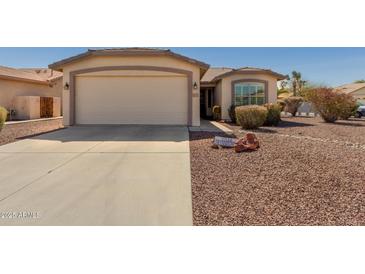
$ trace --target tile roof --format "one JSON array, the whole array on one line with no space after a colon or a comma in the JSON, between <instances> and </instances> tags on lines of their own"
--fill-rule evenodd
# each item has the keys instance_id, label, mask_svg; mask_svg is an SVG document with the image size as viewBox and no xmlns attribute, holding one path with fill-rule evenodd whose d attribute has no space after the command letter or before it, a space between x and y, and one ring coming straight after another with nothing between
<instances>
[{"instance_id":1,"label":"tile roof","mask_svg":"<svg viewBox=\"0 0 365 274\"><path fill-rule=\"evenodd\" d=\"M365 83L350 83L352 84L347 84L340 86L336 88L335 89L335 90L343 92L348 94L358 90L362 88L365 88Z\"/></svg>"},{"instance_id":2,"label":"tile roof","mask_svg":"<svg viewBox=\"0 0 365 274\"><path fill-rule=\"evenodd\" d=\"M209 68L207 72L205 74L202 79L202 82L213 82L221 79L225 77L236 73L240 73L245 74L243 73L252 74L260 73L269 74L275 76L278 80L282 80L286 78L286 76L275 72L269 69L265 69L250 67L243 67L241 68L236 69L228 68Z\"/></svg>"},{"instance_id":3,"label":"tile roof","mask_svg":"<svg viewBox=\"0 0 365 274\"><path fill-rule=\"evenodd\" d=\"M60 70L66 64L77 61L86 57L93 56L102 56L123 55L127 55L131 56L138 55L165 55L174 57L188 62L200 66L205 72L209 67L209 65L205 63L192 58L191 58L175 53L168 49L146 48L137 48L131 47L133 48L117 48L95 49L91 49L81 54L74 56L61 60L49 65L49 68L56 69Z\"/></svg>"},{"instance_id":4,"label":"tile roof","mask_svg":"<svg viewBox=\"0 0 365 274\"><path fill-rule=\"evenodd\" d=\"M63 73L61 72L46 68L20 68L18 70L35 74L44 80L50 81L55 80L62 77L63 75Z\"/></svg>"},{"instance_id":5,"label":"tile roof","mask_svg":"<svg viewBox=\"0 0 365 274\"><path fill-rule=\"evenodd\" d=\"M2 66L0 66L0 78L7 79L31 82L43 84L47 84L51 81L53 81L62 77L62 73L60 72L55 71L46 68L18 69Z\"/></svg>"},{"instance_id":6,"label":"tile roof","mask_svg":"<svg viewBox=\"0 0 365 274\"><path fill-rule=\"evenodd\" d=\"M284 75L273 71L269 69L265 69L252 67L241 67L243 68L233 69L233 70L223 74L219 75L214 79L212 80L214 81L218 80L230 75L237 73L257 74L258 73L269 74L275 77L277 77L278 80L282 80L287 78L288 77Z\"/></svg>"}]
</instances>

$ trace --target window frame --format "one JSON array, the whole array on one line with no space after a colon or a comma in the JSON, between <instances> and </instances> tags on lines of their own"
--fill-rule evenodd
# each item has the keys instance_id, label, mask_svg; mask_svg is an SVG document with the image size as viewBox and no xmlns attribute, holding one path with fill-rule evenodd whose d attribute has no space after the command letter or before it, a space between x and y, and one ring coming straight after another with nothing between
<instances>
[{"instance_id":1,"label":"window frame","mask_svg":"<svg viewBox=\"0 0 365 274\"><path fill-rule=\"evenodd\" d=\"M231 103L232 105L236 105L235 86L236 84L255 83L263 84L264 86L264 103L268 103L268 81L259 79L239 79L231 82ZM246 98L250 98L252 97L248 97ZM257 96L254 97L257 98ZM250 103L250 100L249 101Z\"/></svg>"}]
</instances>

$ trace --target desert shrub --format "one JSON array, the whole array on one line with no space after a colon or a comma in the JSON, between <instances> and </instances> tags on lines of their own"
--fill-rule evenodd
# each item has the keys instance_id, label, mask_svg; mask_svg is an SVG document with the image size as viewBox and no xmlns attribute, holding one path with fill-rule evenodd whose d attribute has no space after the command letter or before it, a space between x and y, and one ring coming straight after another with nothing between
<instances>
[{"instance_id":1,"label":"desert shrub","mask_svg":"<svg viewBox=\"0 0 365 274\"><path fill-rule=\"evenodd\" d=\"M356 104L351 107L350 104L348 107L344 107L340 114L338 118L340 120L348 120L350 117L355 116L358 108L358 107Z\"/></svg>"},{"instance_id":2,"label":"desert shrub","mask_svg":"<svg viewBox=\"0 0 365 274\"><path fill-rule=\"evenodd\" d=\"M281 111L284 111L286 104L284 100L279 99L278 98L277 103L280 107Z\"/></svg>"},{"instance_id":3,"label":"desert shrub","mask_svg":"<svg viewBox=\"0 0 365 274\"><path fill-rule=\"evenodd\" d=\"M1 107L0 108L0 132L3 127L7 117L7 110L5 108Z\"/></svg>"},{"instance_id":4,"label":"desert shrub","mask_svg":"<svg viewBox=\"0 0 365 274\"><path fill-rule=\"evenodd\" d=\"M230 118L233 123L236 123L236 115L235 110L236 106L235 105L231 105L228 110L229 116Z\"/></svg>"},{"instance_id":5,"label":"desert shrub","mask_svg":"<svg viewBox=\"0 0 365 274\"><path fill-rule=\"evenodd\" d=\"M212 107L213 119L216 120L220 120L221 114L221 107L217 105L216 105Z\"/></svg>"},{"instance_id":6,"label":"desert shrub","mask_svg":"<svg viewBox=\"0 0 365 274\"><path fill-rule=\"evenodd\" d=\"M264 125L269 126L277 126L281 120L281 112L282 110L280 105L276 103L277 104L267 104L263 105L267 108L267 116Z\"/></svg>"},{"instance_id":7,"label":"desert shrub","mask_svg":"<svg viewBox=\"0 0 365 274\"><path fill-rule=\"evenodd\" d=\"M303 98L301 97L296 96L293 96L289 97L284 100L285 104L285 111L291 113L293 117L297 115L296 114L300 105L303 101Z\"/></svg>"},{"instance_id":8,"label":"desert shrub","mask_svg":"<svg viewBox=\"0 0 365 274\"><path fill-rule=\"evenodd\" d=\"M330 88L319 88L311 90L307 94L307 98L315 107L324 121L327 122L332 123L339 119L348 119L352 115L357 106L355 99L351 95L336 91Z\"/></svg>"},{"instance_id":9,"label":"desert shrub","mask_svg":"<svg viewBox=\"0 0 365 274\"><path fill-rule=\"evenodd\" d=\"M355 102L352 106L350 105L349 104L348 108L344 108L342 113L340 114L339 119L342 120L347 120L351 117L356 115L358 108L359 107L355 100L353 101Z\"/></svg>"},{"instance_id":10,"label":"desert shrub","mask_svg":"<svg viewBox=\"0 0 365 274\"><path fill-rule=\"evenodd\" d=\"M242 128L247 129L254 129L262 126L264 123L266 119L268 111L266 107L262 106L254 105L249 105L247 106L240 106L235 108L235 111L237 122Z\"/></svg>"}]
</instances>

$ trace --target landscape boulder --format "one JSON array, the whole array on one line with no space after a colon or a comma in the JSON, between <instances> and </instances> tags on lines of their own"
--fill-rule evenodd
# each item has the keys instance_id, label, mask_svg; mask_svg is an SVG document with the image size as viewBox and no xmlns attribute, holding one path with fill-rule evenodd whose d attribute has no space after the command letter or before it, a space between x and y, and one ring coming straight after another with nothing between
<instances>
[{"instance_id":1,"label":"landscape boulder","mask_svg":"<svg viewBox=\"0 0 365 274\"><path fill-rule=\"evenodd\" d=\"M257 150L260 146L259 141L254 133L247 133L245 136L245 137L239 139L236 143L234 147L235 151L236 152L238 153L248 151L253 151Z\"/></svg>"}]
</instances>

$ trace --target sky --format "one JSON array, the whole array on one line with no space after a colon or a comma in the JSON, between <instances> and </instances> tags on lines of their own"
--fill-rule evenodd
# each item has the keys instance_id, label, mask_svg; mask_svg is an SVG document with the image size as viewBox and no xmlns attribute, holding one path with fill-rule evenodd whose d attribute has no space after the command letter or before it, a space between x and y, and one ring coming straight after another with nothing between
<instances>
[{"instance_id":1,"label":"sky","mask_svg":"<svg viewBox=\"0 0 365 274\"><path fill-rule=\"evenodd\" d=\"M257 48L204 48L200 47L182 48L175 48L171 47L170 49L175 52L204 62L209 64L213 67L229 67L236 68L248 66L271 69L282 74L289 74L294 70L301 72L303 79L316 84L321 84L331 86L336 86L355 81L361 79L365 79L365 48ZM31 68L46 67L50 64L60 60L86 51L89 48L75 48L71 47L59 48L3 48L0 48L0 65L18 68Z\"/></svg>"}]
</instances>

